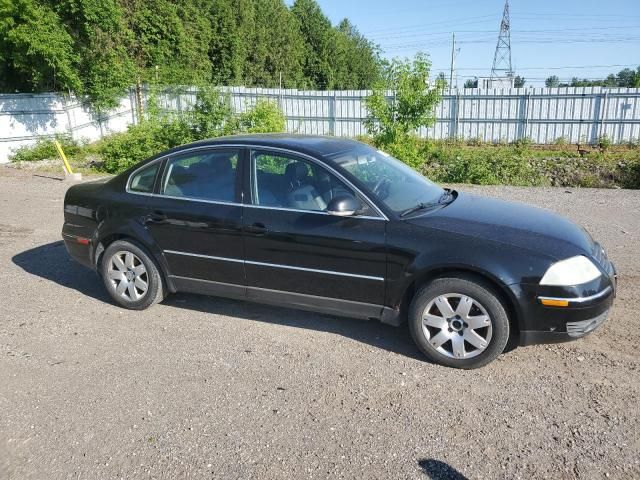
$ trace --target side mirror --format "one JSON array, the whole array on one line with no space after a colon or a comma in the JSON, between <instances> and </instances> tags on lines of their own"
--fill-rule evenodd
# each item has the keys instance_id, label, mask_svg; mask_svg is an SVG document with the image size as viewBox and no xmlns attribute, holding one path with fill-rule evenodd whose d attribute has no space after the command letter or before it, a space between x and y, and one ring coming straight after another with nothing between
<instances>
[{"instance_id":1,"label":"side mirror","mask_svg":"<svg viewBox=\"0 0 640 480\"><path fill-rule=\"evenodd\" d=\"M354 197L350 195L339 195L331 200L328 205L326 211L331 215L345 217L354 215L362 209L360 202Z\"/></svg>"}]
</instances>

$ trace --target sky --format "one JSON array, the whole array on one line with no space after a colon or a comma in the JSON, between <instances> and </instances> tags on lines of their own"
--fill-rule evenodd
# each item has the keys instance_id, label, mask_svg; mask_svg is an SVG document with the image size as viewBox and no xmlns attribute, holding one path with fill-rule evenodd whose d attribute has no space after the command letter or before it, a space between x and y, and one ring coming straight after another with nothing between
<instances>
[{"instance_id":1,"label":"sky","mask_svg":"<svg viewBox=\"0 0 640 480\"><path fill-rule=\"evenodd\" d=\"M563 81L575 76L582 78L602 78L626 67L635 68L640 65L640 0L510 0L512 63L515 74L527 78L526 86L543 86L545 77L556 75ZM427 52L432 59L434 75L442 71L449 77L452 32L456 32L458 53L456 57L457 83L461 86L467 78L490 75L505 0L317 0L325 13L335 25L346 16L366 36L380 46L385 57L410 57L419 51Z\"/></svg>"}]
</instances>

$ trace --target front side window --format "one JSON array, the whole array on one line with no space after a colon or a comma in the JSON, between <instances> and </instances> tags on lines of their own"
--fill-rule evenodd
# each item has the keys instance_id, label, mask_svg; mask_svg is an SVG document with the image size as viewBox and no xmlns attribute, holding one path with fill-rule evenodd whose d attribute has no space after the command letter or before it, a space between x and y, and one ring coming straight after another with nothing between
<instances>
[{"instance_id":1,"label":"front side window","mask_svg":"<svg viewBox=\"0 0 640 480\"><path fill-rule=\"evenodd\" d=\"M154 162L154 163L140 170L131 177L129 185L129 190L133 192L142 193L152 193L153 191L156 176L159 166L159 162Z\"/></svg>"},{"instance_id":2,"label":"front side window","mask_svg":"<svg viewBox=\"0 0 640 480\"><path fill-rule=\"evenodd\" d=\"M200 151L173 157L167 162L160 193L169 196L208 200L213 201L236 202L236 183L239 152L235 150L221 150Z\"/></svg>"},{"instance_id":3,"label":"front side window","mask_svg":"<svg viewBox=\"0 0 640 480\"><path fill-rule=\"evenodd\" d=\"M287 208L298 210L325 211L333 198L343 195L350 195L357 198L355 193L332 174L317 164L295 157L268 152L253 151L252 155L253 175L253 191L254 203L261 206Z\"/></svg>"},{"instance_id":4,"label":"front side window","mask_svg":"<svg viewBox=\"0 0 640 480\"><path fill-rule=\"evenodd\" d=\"M429 203L438 200L444 192L442 188L433 183L405 164L387 154L366 145L358 145L351 150L328 156L336 165L344 169L369 187L378 200L397 213L402 212L420 203Z\"/></svg>"}]
</instances>

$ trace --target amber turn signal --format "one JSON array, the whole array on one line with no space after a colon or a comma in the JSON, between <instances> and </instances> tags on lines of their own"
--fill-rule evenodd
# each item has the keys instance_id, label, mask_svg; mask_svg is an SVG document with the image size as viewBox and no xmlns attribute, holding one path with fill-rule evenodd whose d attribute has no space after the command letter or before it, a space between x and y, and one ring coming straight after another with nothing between
<instances>
[{"instance_id":1,"label":"amber turn signal","mask_svg":"<svg viewBox=\"0 0 640 480\"><path fill-rule=\"evenodd\" d=\"M546 306L561 307L568 307L569 305L569 301L567 300L553 299L544 298L540 298L541 303Z\"/></svg>"}]
</instances>

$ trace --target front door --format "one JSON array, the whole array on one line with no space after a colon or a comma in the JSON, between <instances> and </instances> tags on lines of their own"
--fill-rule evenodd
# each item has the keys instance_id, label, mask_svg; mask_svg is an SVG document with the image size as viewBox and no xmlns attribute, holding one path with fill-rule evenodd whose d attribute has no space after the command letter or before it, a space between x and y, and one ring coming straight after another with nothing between
<instances>
[{"instance_id":1,"label":"front door","mask_svg":"<svg viewBox=\"0 0 640 480\"><path fill-rule=\"evenodd\" d=\"M158 190L152 200L153 205L145 222L152 236L162 250L167 261L171 278L179 289L214 292L216 284L231 285L231 291L219 291L223 294L244 294L245 278L243 260L242 235L242 207L239 193L241 181L242 149L208 147L167 158Z\"/></svg>"},{"instance_id":2,"label":"front door","mask_svg":"<svg viewBox=\"0 0 640 480\"><path fill-rule=\"evenodd\" d=\"M253 150L250 156L250 178L251 204L246 206L244 214L246 274L249 297L267 301L284 302L301 306L365 317L374 317L379 314L384 301L386 265L385 230L386 220L378 214L344 182L317 162L290 154L266 150ZM362 202L364 210L360 216L340 217L328 214L326 208L333 197L350 193Z\"/></svg>"}]
</instances>

